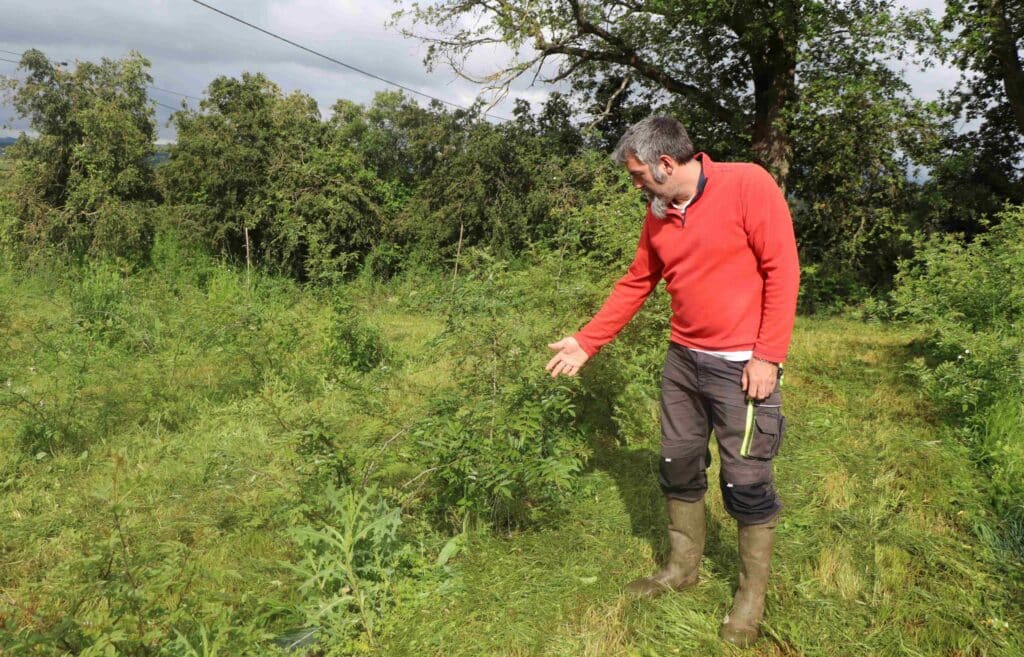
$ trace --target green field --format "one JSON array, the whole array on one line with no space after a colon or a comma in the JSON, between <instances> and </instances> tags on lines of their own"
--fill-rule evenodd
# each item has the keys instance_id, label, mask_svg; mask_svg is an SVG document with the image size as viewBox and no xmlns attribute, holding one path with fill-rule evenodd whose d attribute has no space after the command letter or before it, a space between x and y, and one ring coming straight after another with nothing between
<instances>
[{"instance_id":1,"label":"green field","mask_svg":"<svg viewBox=\"0 0 1024 657\"><path fill-rule=\"evenodd\" d=\"M717 625L728 608L736 577L736 532L715 489L709 495L711 527L698 589L639 603L621 595L622 584L651 570L666 549L661 501L654 476L658 441L650 397L636 401L646 435L626 435L593 397L608 369L631 358L626 346L601 353L570 391L579 411L574 422L589 458L558 500L517 523L438 507L440 470L426 453L423 419L458 390L466 366L443 336L451 331L454 309L480 308L481 316L513 326L527 346L513 358L526 371L541 370L548 357L543 336L554 340L586 318L585 298L562 314L540 301L533 312L501 317L486 306L456 305L455 286L447 276L309 290L285 281L228 269L157 240L153 266L138 273L103 264L80 270L3 271L0 279L0 654L264 655L308 627L317 643L292 654L469 655L1024 655L1024 570L991 509L987 481L952 429L940 423L908 377L917 331L843 318L799 318L784 388L790 428L776 470L786 510L780 527L762 641L746 652L718 641ZM469 274L457 289L491 294L520 284ZM664 322L660 302L650 302L623 345ZM557 296L561 278L534 271L535 294Z\"/></svg>"}]
</instances>

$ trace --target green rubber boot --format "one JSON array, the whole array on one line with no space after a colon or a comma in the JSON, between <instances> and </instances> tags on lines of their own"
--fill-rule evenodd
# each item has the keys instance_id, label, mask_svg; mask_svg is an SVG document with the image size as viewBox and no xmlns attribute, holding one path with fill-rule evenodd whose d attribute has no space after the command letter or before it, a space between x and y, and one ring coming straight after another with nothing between
<instances>
[{"instance_id":1,"label":"green rubber boot","mask_svg":"<svg viewBox=\"0 0 1024 657\"><path fill-rule=\"evenodd\" d=\"M739 586L734 598L732 609L725 618L720 629L720 637L725 641L740 647L747 647L758 639L758 627L764 611L764 602L767 585L775 531L778 521L777 516L767 523L756 525L739 525L739 555L740 559Z\"/></svg>"},{"instance_id":2,"label":"green rubber boot","mask_svg":"<svg viewBox=\"0 0 1024 657\"><path fill-rule=\"evenodd\" d=\"M694 503L666 497L669 522L668 531L671 549L667 562L661 570L652 576L636 580L627 585L626 591L635 596L645 598L653 598L668 591L678 591L695 585L698 581L699 566L704 548L706 530L705 523L705 508L703 499Z\"/></svg>"}]
</instances>

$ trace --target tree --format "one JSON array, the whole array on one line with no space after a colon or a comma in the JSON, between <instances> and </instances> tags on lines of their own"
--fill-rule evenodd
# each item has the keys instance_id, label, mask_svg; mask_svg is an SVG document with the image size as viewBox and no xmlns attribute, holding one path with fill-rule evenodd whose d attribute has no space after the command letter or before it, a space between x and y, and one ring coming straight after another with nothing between
<instances>
[{"instance_id":1,"label":"tree","mask_svg":"<svg viewBox=\"0 0 1024 657\"><path fill-rule=\"evenodd\" d=\"M947 61L965 72L948 100L950 110L976 126L946 139L944 157L936 165L933 186L937 191L936 205L943 216L943 228L972 234L983 230L988 219L996 217L1005 203L1024 204L1024 39L1024 3L1001 0L949 0L942 24L948 35L940 50Z\"/></svg>"},{"instance_id":2,"label":"tree","mask_svg":"<svg viewBox=\"0 0 1024 657\"><path fill-rule=\"evenodd\" d=\"M240 79L221 77L212 81L198 110L184 110L172 116L179 136L166 165L161 168L162 185L169 201L178 205L214 249L236 259L254 262L303 280L331 280L349 273L376 241L381 229L380 203L383 195L378 177L330 126L321 121L316 101L300 91L286 95L264 75L244 73Z\"/></svg>"},{"instance_id":3,"label":"tree","mask_svg":"<svg viewBox=\"0 0 1024 657\"><path fill-rule=\"evenodd\" d=\"M666 94L689 126L701 131L725 133L709 141L730 143L732 152L749 152L772 171L784 186L789 175L793 156L792 113L798 106L803 77L837 67L886 70L889 58L906 56L913 44L926 36L924 14L903 11L892 0L857 0L842 2L814 0L700 0L665 2L650 0L622 0L615 2L572 0L515 1L492 3L481 0L443 0L437 3L417 4L397 15L439 30L442 36L424 38L431 43L426 63L446 61L465 75L465 58L477 47L498 43L510 45L518 55L512 63L485 78L493 85L506 88L516 77L531 70L544 81L571 80L581 88L597 89L607 77L625 81L625 86L639 86L653 104L666 105Z\"/></svg>"},{"instance_id":4,"label":"tree","mask_svg":"<svg viewBox=\"0 0 1024 657\"><path fill-rule=\"evenodd\" d=\"M1004 0L979 0L975 1L949 0L943 26L956 32L950 44L952 61L961 69L976 73L961 80L961 97L970 116L975 117L987 114L994 106L1004 106L1010 110L1005 125L1016 132L1019 137L1024 135L1024 4Z\"/></svg>"},{"instance_id":5,"label":"tree","mask_svg":"<svg viewBox=\"0 0 1024 657\"><path fill-rule=\"evenodd\" d=\"M23 117L28 117L37 138L22 137L10 150L8 156L16 163L13 186L23 239L35 247L57 246L71 253L102 252L139 255L148 242L150 230L144 210L127 204L153 201L157 196L149 160L154 152L155 126L152 107L147 98L146 87L151 81L148 60L133 52L121 60L102 59L100 63L78 62L73 71L49 60L40 50L29 50L21 57L20 68L28 71L24 82L13 81L7 86L15 109Z\"/></svg>"}]
</instances>

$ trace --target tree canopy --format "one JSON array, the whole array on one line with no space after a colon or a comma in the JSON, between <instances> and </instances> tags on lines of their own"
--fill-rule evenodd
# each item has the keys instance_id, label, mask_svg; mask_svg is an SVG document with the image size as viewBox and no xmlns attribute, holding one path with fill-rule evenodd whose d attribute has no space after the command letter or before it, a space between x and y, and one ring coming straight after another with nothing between
<instances>
[{"instance_id":1,"label":"tree canopy","mask_svg":"<svg viewBox=\"0 0 1024 657\"><path fill-rule=\"evenodd\" d=\"M99 63L81 61L71 70L49 60L40 50L26 50L20 61L20 68L26 71L26 80L8 84L8 94L17 112L28 118L37 138L22 137L6 154L19 162L13 181L21 235L36 246L52 245L79 255L88 252L137 252L145 247L148 229L135 210L129 210L125 204L155 200L152 168L148 161L154 152L155 128L152 108L145 89L150 82L149 63L141 54L132 52L121 60L102 59Z\"/></svg>"}]
</instances>

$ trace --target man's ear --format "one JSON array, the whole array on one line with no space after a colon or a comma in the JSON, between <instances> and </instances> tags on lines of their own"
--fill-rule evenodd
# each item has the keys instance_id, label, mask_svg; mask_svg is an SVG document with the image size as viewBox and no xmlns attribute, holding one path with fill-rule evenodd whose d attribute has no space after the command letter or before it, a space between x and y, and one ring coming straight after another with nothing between
<instances>
[{"instance_id":1,"label":"man's ear","mask_svg":"<svg viewBox=\"0 0 1024 657\"><path fill-rule=\"evenodd\" d=\"M659 163L662 165L663 169L667 175L671 176L674 170L678 165L675 159L670 156L666 155L661 155L659 158Z\"/></svg>"}]
</instances>

